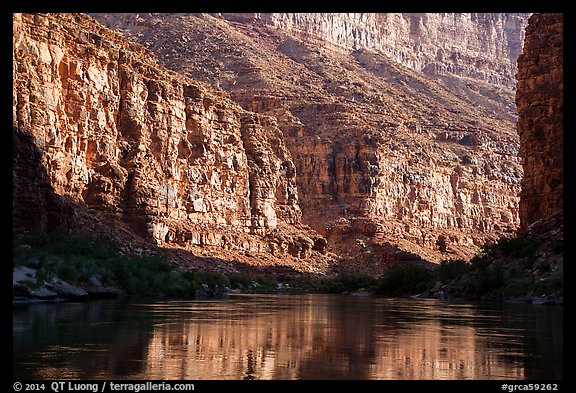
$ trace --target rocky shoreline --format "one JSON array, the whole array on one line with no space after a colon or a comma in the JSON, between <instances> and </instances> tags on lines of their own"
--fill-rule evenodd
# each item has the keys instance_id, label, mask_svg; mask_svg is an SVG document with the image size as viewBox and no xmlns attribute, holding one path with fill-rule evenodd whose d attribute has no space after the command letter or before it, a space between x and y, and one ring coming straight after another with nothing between
<instances>
[{"instance_id":1,"label":"rocky shoreline","mask_svg":"<svg viewBox=\"0 0 576 393\"><path fill-rule=\"evenodd\" d=\"M436 266L421 266L417 264L392 264L382 276L347 270L334 270L329 274L306 274L296 271L287 271L274 266L250 271L218 271L211 269L185 269L170 263L167 257L161 254L130 256L121 254L117 244L104 240L59 233L42 233L16 237L13 246L13 304L44 302L81 302L105 298L132 297L154 297L180 299L196 299L219 298L238 293L296 294L307 293L346 294L352 296L377 296L426 298L446 300L469 300L487 302L508 302L550 305L563 305L562 239L504 238L497 243L486 247L470 261L458 260L447 260ZM531 234L538 232L533 225Z\"/></svg>"},{"instance_id":2,"label":"rocky shoreline","mask_svg":"<svg viewBox=\"0 0 576 393\"><path fill-rule=\"evenodd\" d=\"M13 303L59 302L68 301L86 301L95 299L112 298L116 298L122 295L122 291L116 288L104 286L96 276L91 277L86 285L71 284L63 280L56 276L46 277L40 277L39 270L31 267L23 266L14 267L13 274Z\"/></svg>"},{"instance_id":3,"label":"rocky shoreline","mask_svg":"<svg viewBox=\"0 0 576 393\"><path fill-rule=\"evenodd\" d=\"M40 303L85 302L100 299L111 299L129 296L126 292L121 289L102 285L96 276L91 277L88 284L71 284L55 276L49 277L46 282L37 269L25 266L18 266L13 269L13 305L24 305ZM283 283L277 283L274 288L265 288L259 289L256 283L250 288L211 287L203 282L192 297L197 300L219 298L226 298L231 294L254 293L294 294L311 293L322 293L324 292L303 289ZM525 296L510 297L499 300L504 303L521 303L537 305L563 305L563 297L555 294L536 296L530 294ZM415 299L432 299L452 301L465 301L470 299L458 296L449 285L440 285L428 291L410 296ZM381 296L370 289L361 288L354 290L347 290L339 293L344 295L365 297L366 296Z\"/></svg>"},{"instance_id":4,"label":"rocky shoreline","mask_svg":"<svg viewBox=\"0 0 576 393\"><path fill-rule=\"evenodd\" d=\"M522 303L538 305L563 305L563 296L559 296L555 294L536 296L530 294L525 296L507 297L499 301L506 303L513 303L515 304ZM455 295L451 292L440 289L441 290L432 290L411 296L412 298L419 299L431 299L455 301L464 301L469 299ZM488 301L490 299L483 299Z\"/></svg>"}]
</instances>

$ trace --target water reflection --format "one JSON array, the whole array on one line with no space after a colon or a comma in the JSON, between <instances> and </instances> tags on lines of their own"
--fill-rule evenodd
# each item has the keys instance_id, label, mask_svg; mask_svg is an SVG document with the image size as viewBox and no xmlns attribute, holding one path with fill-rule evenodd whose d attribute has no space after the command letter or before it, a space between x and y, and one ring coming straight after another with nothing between
<instances>
[{"instance_id":1,"label":"water reflection","mask_svg":"<svg viewBox=\"0 0 576 393\"><path fill-rule=\"evenodd\" d=\"M282 296L278 295L240 295L227 300L135 303L113 301L76 304L35 306L14 312L14 376L19 378L210 379L562 379L562 308L524 305L506 305L492 306L452 303L430 300L367 298L331 295Z\"/></svg>"}]
</instances>

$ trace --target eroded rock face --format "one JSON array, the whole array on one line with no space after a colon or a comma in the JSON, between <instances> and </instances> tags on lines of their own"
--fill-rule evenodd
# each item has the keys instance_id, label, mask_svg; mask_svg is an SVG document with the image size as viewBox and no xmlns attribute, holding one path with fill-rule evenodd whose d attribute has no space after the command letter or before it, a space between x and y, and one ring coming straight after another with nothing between
<instances>
[{"instance_id":1,"label":"eroded rock face","mask_svg":"<svg viewBox=\"0 0 576 393\"><path fill-rule=\"evenodd\" d=\"M522 164L524 169L520 205L521 230L526 230L531 224L563 211L563 14L535 14L530 18L526 33L526 39L523 53L518 60L518 86L516 96L519 117L517 126L522 150Z\"/></svg>"},{"instance_id":2,"label":"eroded rock face","mask_svg":"<svg viewBox=\"0 0 576 393\"><path fill-rule=\"evenodd\" d=\"M178 245L182 247L216 247L222 252L261 252L269 254L279 241L264 236L285 226L299 224L301 217L293 162L274 118L248 112L229 99L227 94L168 70L159 65L155 56L141 46L102 26L86 15L68 14L13 14L13 74L14 164L13 213L15 230L54 229L74 230L73 205L88 205L96 215L111 217L128 225L136 233L154 240L159 245ZM307 235L318 236L303 228L300 232L282 237L286 253L276 251L275 255L300 258L309 257L312 252L291 253L288 249L315 242Z\"/></svg>"},{"instance_id":3,"label":"eroded rock face","mask_svg":"<svg viewBox=\"0 0 576 393\"><path fill-rule=\"evenodd\" d=\"M273 26L289 33L307 42L317 45L347 51L365 48L381 51L392 59L414 70L432 76L440 74L460 76L483 81L513 89L515 85L516 61L521 52L525 26L529 14L442 13L271 13L252 14L222 14L224 18L240 22L259 21Z\"/></svg>"},{"instance_id":4,"label":"eroded rock face","mask_svg":"<svg viewBox=\"0 0 576 393\"><path fill-rule=\"evenodd\" d=\"M364 263L362 269L419 256L431 261L474 255L480 245L514 231L519 224L518 205L522 170L519 160L519 140L515 130L514 79L516 60L521 48L526 15L509 14L391 15L361 14L138 14L93 14L95 18L120 31L155 52L163 64L190 76L221 86L247 110L275 117L295 166L302 221L329 239L329 248L345 260Z\"/></svg>"},{"instance_id":5,"label":"eroded rock face","mask_svg":"<svg viewBox=\"0 0 576 393\"><path fill-rule=\"evenodd\" d=\"M280 263L308 271L325 270L337 259L351 269L379 273L390 263L471 256L481 245L517 228L521 169L513 93L510 83L522 38L523 15L319 15L102 14L93 16L153 51L154 55L83 15L14 15L14 224L16 229L63 227L71 231L78 225L73 204L90 206L95 216L111 218L162 246L191 250L206 257L232 258L260 265ZM198 79L229 91L210 88ZM27 214L30 205L39 215ZM179 72L167 71L158 62Z\"/></svg>"}]
</instances>

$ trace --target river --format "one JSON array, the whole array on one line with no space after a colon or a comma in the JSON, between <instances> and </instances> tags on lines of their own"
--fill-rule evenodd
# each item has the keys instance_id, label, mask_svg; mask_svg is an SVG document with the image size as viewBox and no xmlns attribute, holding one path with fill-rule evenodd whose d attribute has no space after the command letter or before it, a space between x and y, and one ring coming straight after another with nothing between
<instances>
[{"instance_id":1,"label":"river","mask_svg":"<svg viewBox=\"0 0 576 393\"><path fill-rule=\"evenodd\" d=\"M409 379L417 380L474 379L563 379L563 307L522 304L492 304L404 298L359 297L343 295L259 295L233 295L226 299L176 301L155 299L148 301L107 300L84 303L40 304L15 307L13 314L13 378L20 379L183 379L191 380L220 379Z\"/></svg>"}]
</instances>

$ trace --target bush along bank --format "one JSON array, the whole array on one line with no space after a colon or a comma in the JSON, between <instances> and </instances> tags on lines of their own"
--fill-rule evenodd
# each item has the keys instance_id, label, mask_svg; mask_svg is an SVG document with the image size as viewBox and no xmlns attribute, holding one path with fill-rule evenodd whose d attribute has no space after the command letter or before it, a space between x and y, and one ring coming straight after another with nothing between
<instances>
[{"instance_id":1,"label":"bush along bank","mask_svg":"<svg viewBox=\"0 0 576 393\"><path fill-rule=\"evenodd\" d=\"M96 298L109 298L141 291L145 293L151 292L164 285L170 275L170 268L161 257L153 256L135 258L127 257L119 254L113 244L86 237L72 236L60 233L38 233L30 235L14 237L13 246L13 296L15 302L72 300L81 301Z\"/></svg>"},{"instance_id":2,"label":"bush along bank","mask_svg":"<svg viewBox=\"0 0 576 393\"><path fill-rule=\"evenodd\" d=\"M409 266L391 268L388 274L378 279L362 272L344 272L330 276L306 275L277 277L265 274L257 275L235 272L225 274L214 271L183 271L171 264L162 255L134 256L121 255L114 244L103 240L60 233L45 232L24 236L15 236L13 244L13 296L16 303L52 301L86 301L92 299L125 296L161 296L181 298L204 298L222 296L233 293L345 293L359 296L372 294L397 295L413 294L425 287L421 280L430 280L430 273L423 269Z\"/></svg>"},{"instance_id":3,"label":"bush along bank","mask_svg":"<svg viewBox=\"0 0 576 393\"><path fill-rule=\"evenodd\" d=\"M481 251L468 262L461 260L443 260L434 273L436 280L433 287L418 296L448 299L460 298L484 300L523 302L538 304L563 304L563 248L562 241L547 242L537 239L531 239L523 237L506 237L493 244L484 246Z\"/></svg>"},{"instance_id":4,"label":"bush along bank","mask_svg":"<svg viewBox=\"0 0 576 393\"><path fill-rule=\"evenodd\" d=\"M132 256L122 255L116 245L103 240L54 232L45 232L22 236L15 236L13 243L13 297L15 303L66 301L86 301L92 299L126 296L160 296L178 298L204 298L226 296L230 293L296 293L311 292L334 293L350 292L367 293L365 289L373 285L375 279L363 273L343 273L333 277L291 276L279 278L264 274L253 275L239 272L225 274L214 271L184 271L171 264L162 255Z\"/></svg>"},{"instance_id":5,"label":"bush along bank","mask_svg":"<svg viewBox=\"0 0 576 393\"><path fill-rule=\"evenodd\" d=\"M402 264L392 265L380 278L367 278L362 283L361 291L365 288L370 293L386 296L406 296L441 299L461 299L491 301L522 302L537 304L563 304L563 240L552 241L522 237L504 237L492 244L486 245L470 261L460 260L444 260L432 271L416 264ZM357 280L348 280L348 290L355 294L360 285Z\"/></svg>"},{"instance_id":6,"label":"bush along bank","mask_svg":"<svg viewBox=\"0 0 576 393\"><path fill-rule=\"evenodd\" d=\"M161 296L181 298L205 298L237 293L344 293L355 295L410 296L443 299L509 300L545 304L563 304L563 296L562 256L562 242L548 243L522 238L503 238L494 244L485 246L471 261L457 260L445 260L432 272L418 265L399 264L390 266L383 276L377 278L360 272L344 272L329 276L307 275L280 277L265 274L257 275L235 272L225 274L213 271L183 271L171 264L162 255L132 256L121 255L115 245L101 240L58 233L41 233L33 235L15 237L13 245L13 295L15 303L46 301L85 301L91 299L124 296Z\"/></svg>"},{"instance_id":7,"label":"bush along bank","mask_svg":"<svg viewBox=\"0 0 576 393\"><path fill-rule=\"evenodd\" d=\"M122 296L160 296L180 298L202 298L222 296L232 292L272 292L291 289L290 285L280 283L273 277L262 275L253 276L243 273L230 273L226 275L212 271L184 271L169 263L163 255L131 256L122 255L115 244L103 240L60 233L43 232L24 236L15 236L13 243L13 298L15 303L22 303L56 301L84 301L101 298L112 298Z\"/></svg>"}]
</instances>

